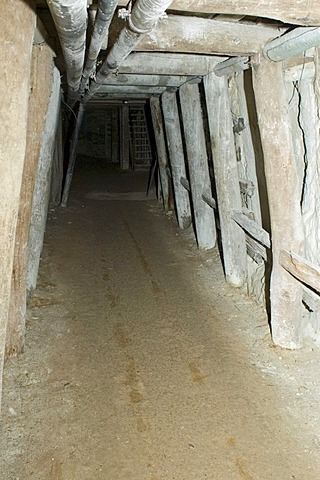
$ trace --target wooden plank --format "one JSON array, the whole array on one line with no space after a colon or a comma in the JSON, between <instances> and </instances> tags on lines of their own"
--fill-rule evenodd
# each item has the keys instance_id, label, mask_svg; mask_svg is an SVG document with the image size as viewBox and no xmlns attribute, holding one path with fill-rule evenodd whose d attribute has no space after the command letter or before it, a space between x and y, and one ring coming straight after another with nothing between
<instances>
[{"instance_id":1,"label":"wooden plank","mask_svg":"<svg viewBox=\"0 0 320 480\"><path fill-rule=\"evenodd\" d=\"M176 96L176 93L171 91L166 91L161 97L164 122L165 123L166 137L174 189L176 213L180 228L186 228L190 226L192 222L189 197L189 193L185 190L180 181L181 177L186 177L186 172L184 152L178 108Z\"/></svg>"},{"instance_id":2,"label":"wooden plank","mask_svg":"<svg viewBox=\"0 0 320 480\"><path fill-rule=\"evenodd\" d=\"M142 86L149 87L177 87L186 82L190 77L185 75L158 75L120 74L112 75L106 78L104 85Z\"/></svg>"},{"instance_id":3,"label":"wooden plank","mask_svg":"<svg viewBox=\"0 0 320 480\"><path fill-rule=\"evenodd\" d=\"M218 76L222 76L226 75L229 76L235 73L235 72L239 72L250 68L249 62L249 58L247 57L232 57L230 58L217 64L214 68L214 73Z\"/></svg>"},{"instance_id":4,"label":"wooden plank","mask_svg":"<svg viewBox=\"0 0 320 480\"><path fill-rule=\"evenodd\" d=\"M36 180L40 155L41 139L46 117L53 78L53 59L51 50L46 46L33 46L31 74L31 87L28 110L28 122L26 152L23 173L23 178L20 195L20 201L16 233L16 237L9 312L6 339L6 357L21 353L24 348L26 312L26 293L27 287L26 283L29 235L33 196Z\"/></svg>"},{"instance_id":5,"label":"wooden plank","mask_svg":"<svg viewBox=\"0 0 320 480\"><path fill-rule=\"evenodd\" d=\"M123 104L120 110L120 168L123 170L128 170L130 166L130 135L129 112L129 105Z\"/></svg>"},{"instance_id":6,"label":"wooden plank","mask_svg":"<svg viewBox=\"0 0 320 480\"><path fill-rule=\"evenodd\" d=\"M224 267L227 282L234 286L241 287L246 281L247 272L245 235L241 227L236 224L231 217L233 210L242 211L237 164L237 159L234 142L232 117L228 92L228 81L226 77L218 77L214 74L210 74L204 77L204 85L207 108L216 186L219 215L220 220Z\"/></svg>"},{"instance_id":7,"label":"wooden plank","mask_svg":"<svg viewBox=\"0 0 320 480\"><path fill-rule=\"evenodd\" d=\"M168 162L165 139L164 132L164 125L160 101L159 97L152 97L150 100L150 105L152 120L153 128L157 150L157 156L159 168L159 172L163 204L165 212L169 210L169 184L167 172Z\"/></svg>"},{"instance_id":8,"label":"wooden plank","mask_svg":"<svg viewBox=\"0 0 320 480\"><path fill-rule=\"evenodd\" d=\"M199 249L209 249L214 247L216 243L216 230L214 213L211 207L203 201L202 195L212 196L207 154L199 89L199 85L194 83L186 83L180 87L179 92L183 124L184 136L186 147L188 164L189 178L193 208L197 241Z\"/></svg>"},{"instance_id":9,"label":"wooden plank","mask_svg":"<svg viewBox=\"0 0 320 480\"><path fill-rule=\"evenodd\" d=\"M276 344L285 348L293 349L301 346L302 338L301 324L302 294L302 286L279 264L279 254L281 250L291 250L300 253L303 245L303 233L301 217L299 179L296 170L296 165L291 134L291 125L283 73L281 63L269 62L261 56L254 64L253 73L253 81L259 126L264 157L265 174L267 185L271 225L272 251L273 262L270 291L271 311L271 324L273 340Z\"/></svg>"},{"instance_id":10,"label":"wooden plank","mask_svg":"<svg viewBox=\"0 0 320 480\"><path fill-rule=\"evenodd\" d=\"M320 25L320 5L318 0L310 0L307 2L304 0L240 0L173 0L170 9L179 12L185 12L213 14L220 14L261 17L279 20L285 23L290 23L300 25ZM127 6L127 0L119 0L119 6Z\"/></svg>"},{"instance_id":11,"label":"wooden plank","mask_svg":"<svg viewBox=\"0 0 320 480\"><path fill-rule=\"evenodd\" d=\"M186 178L182 177L180 179L181 184L187 191L191 191L190 184L190 183Z\"/></svg>"},{"instance_id":12,"label":"wooden plank","mask_svg":"<svg viewBox=\"0 0 320 480\"><path fill-rule=\"evenodd\" d=\"M319 292L320 292L320 267L315 266L310 262L304 258L297 254L293 252L289 252L285 250L280 250L279 255L279 262L282 267L294 277L309 287Z\"/></svg>"},{"instance_id":13,"label":"wooden plank","mask_svg":"<svg viewBox=\"0 0 320 480\"><path fill-rule=\"evenodd\" d=\"M249 218L241 212L233 211L232 216L233 220L239 225L256 240L258 241L268 248L270 248L270 237L268 232L267 232L259 225L254 221Z\"/></svg>"},{"instance_id":14,"label":"wooden plank","mask_svg":"<svg viewBox=\"0 0 320 480\"><path fill-rule=\"evenodd\" d=\"M119 74L163 75L179 75L183 76L188 75L205 75L211 72L216 64L224 60L224 58L205 55L182 54L174 53L150 52L146 53L140 52L131 53L119 68Z\"/></svg>"},{"instance_id":15,"label":"wooden plank","mask_svg":"<svg viewBox=\"0 0 320 480\"><path fill-rule=\"evenodd\" d=\"M203 194L202 197L203 201L208 204L211 208L216 209L217 209L217 205L215 200L214 199L214 198L208 196Z\"/></svg>"},{"instance_id":16,"label":"wooden plank","mask_svg":"<svg viewBox=\"0 0 320 480\"><path fill-rule=\"evenodd\" d=\"M0 83L0 96L1 100L0 109L1 120L0 125L1 146L0 165L0 202L1 206L0 215L0 329L0 405L1 403L2 379L6 336L13 265L16 228L25 155L28 111L28 99L30 91L30 73L33 37L36 20L35 14L29 3L13 0L9 2L4 2L1 7L1 34L5 42L0 51L0 60L6 71ZM15 18L13 26L12 19Z\"/></svg>"},{"instance_id":17,"label":"wooden plank","mask_svg":"<svg viewBox=\"0 0 320 480\"><path fill-rule=\"evenodd\" d=\"M234 56L250 55L261 50L267 42L282 34L286 29L260 25L223 22L203 18L173 15L169 15L166 19L158 23L155 29L143 37L135 48L135 51L164 51L186 53L209 54L218 54Z\"/></svg>"},{"instance_id":18,"label":"wooden plank","mask_svg":"<svg viewBox=\"0 0 320 480\"><path fill-rule=\"evenodd\" d=\"M166 87L154 86L141 86L119 85L109 85L103 84L99 90L99 94L109 94L118 95L116 94L125 95L140 94L147 95L162 94L166 89Z\"/></svg>"}]
</instances>

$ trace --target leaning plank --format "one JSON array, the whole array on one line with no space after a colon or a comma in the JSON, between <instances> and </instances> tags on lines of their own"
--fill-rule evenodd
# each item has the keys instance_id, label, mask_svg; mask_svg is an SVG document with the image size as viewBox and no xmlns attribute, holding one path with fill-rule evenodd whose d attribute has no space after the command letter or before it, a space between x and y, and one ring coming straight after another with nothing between
<instances>
[{"instance_id":1,"label":"leaning plank","mask_svg":"<svg viewBox=\"0 0 320 480\"><path fill-rule=\"evenodd\" d=\"M232 57L219 63L214 67L214 73L218 76L222 76L226 75L229 76L235 73L236 72L240 72L244 70L246 70L250 68L249 62L249 58L247 57Z\"/></svg>"},{"instance_id":2,"label":"leaning plank","mask_svg":"<svg viewBox=\"0 0 320 480\"><path fill-rule=\"evenodd\" d=\"M299 255L295 253L286 251L287 250L281 250L279 254L279 261L282 267L284 268L292 275L303 283L317 291L320 292L320 268L313 265L307 260L303 258Z\"/></svg>"},{"instance_id":3,"label":"leaning plank","mask_svg":"<svg viewBox=\"0 0 320 480\"><path fill-rule=\"evenodd\" d=\"M226 77L218 77L214 74L210 74L204 77L204 85L207 108L213 160L221 231L224 267L227 282L234 286L241 287L246 281L247 269L245 235L241 227L236 224L231 217L232 213L235 209L241 212L241 200L237 164L237 160L234 142L232 117L228 92L228 81Z\"/></svg>"},{"instance_id":4,"label":"leaning plank","mask_svg":"<svg viewBox=\"0 0 320 480\"><path fill-rule=\"evenodd\" d=\"M295 158L291 134L291 125L284 79L282 63L269 62L261 56L257 58L253 70L253 83L263 152L270 213L273 263L271 278L270 294L271 308L271 324L273 340L277 345L291 349L300 347L302 342L301 319L302 297L302 287L281 265L279 261L279 254L282 249L301 253L303 241L303 233L301 216L299 182L296 170Z\"/></svg>"},{"instance_id":5,"label":"leaning plank","mask_svg":"<svg viewBox=\"0 0 320 480\"><path fill-rule=\"evenodd\" d=\"M307 2L304 0L240 0L173 0L170 9L179 12L187 12L213 14L223 14L241 16L255 16L279 20L285 23L290 23L300 25L320 25L320 5L318 0L310 0ZM128 4L127 0L119 0L119 5L124 6Z\"/></svg>"},{"instance_id":6,"label":"leaning plank","mask_svg":"<svg viewBox=\"0 0 320 480\"><path fill-rule=\"evenodd\" d=\"M150 100L150 105L152 120L153 127L157 151L157 155L159 168L159 172L161 187L164 210L167 211L169 210L169 185L167 171L166 171L168 163L164 132L164 124L162 114L160 101L159 97L152 97Z\"/></svg>"},{"instance_id":7,"label":"leaning plank","mask_svg":"<svg viewBox=\"0 0 320 480\"><path fill-rule=\"evenodd\" d=\"M189 197L189 194L182 185L180 181L181 177L186 177L186 173L184 153L179 115L177 101L175 92L167 91L162 96L162 107L166 133L166 137L173 182L177 217L180 228L186 228L190 226L192 221Z\"/></svg>"},{"instance_id":8,"label":"leaning plank","mask_svg":"<svg viewBox=\"0 0 320 480\"><path fill-rule=\"evenodd\" d=\"M2 379L5 345L14 254L15 237L26 144L28 109L28 99L30 91L30 72L33 36L36 19L35 13L29 2L22 2L18 0L12 0L8 2L3 2L1 6L1 34L5 42L0 50L0 59L1 65L5 65L5 72L0 83L0 114L1 118L0 127L1 148L0 163L0 268L0 405L1 402ZM15 27L13 27L12 19L14 20Z\"/></svg>"},{"instance_id":9,"label":"leaning plank","mask_svg":"<svg viewBox=\"0 0 320 480\"><path fill-rule=\"evenodd\" d=\"M53 61L52 52L49 47L37 45L33 47L31 74L31 89L29 98L27 140L19 209L17 225L10 303L6 340L6 356L14 355L22 352L24 347L26 307L26 275L28 255L28 246L33 194L35 186L40 155L41 139L48 107L49 99L52 87L53 71Z\"/></svg>"},{"instance_id":10,"label":"leaning plank","mask_svg":"<svg viewBox=\"0 0 320 480\"><path fill-rule=\"evenodd\" d=\"M266 247L270 248L270 238L269 233L265 230L253 220L249 218L241 212L233 211L232 216L233 220L239 225L256 240L263 244Z\"/></svg>"},{"instance_id":11,"label":"leaning plank","mask_svg":"<svg viewBox=\"0 0 320 480\"><path fill-rule=\"evenodd\" d=\"M211 207L203 201L202 195L212 196L205 137L200 97L199 86L197 83L186 83L180 87L179 92L183 123L184 136L186 146L190 183L195 225L198 247L201 249L209 249L214 247L216 242L216 230L214 213Z\"/></svg>"}]
</instances>

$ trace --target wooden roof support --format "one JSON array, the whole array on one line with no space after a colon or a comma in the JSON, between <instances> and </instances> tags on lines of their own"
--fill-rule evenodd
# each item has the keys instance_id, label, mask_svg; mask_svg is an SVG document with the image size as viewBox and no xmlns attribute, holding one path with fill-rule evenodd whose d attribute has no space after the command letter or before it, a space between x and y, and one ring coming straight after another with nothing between
<instances>
[{"instance_id":1,"label":"wooden roof support","mask_svg":"<svg viewBox=\"0 0 320 480\"><path fill-rule=\"evenodd\" d=\"M272 268L270 293L271 303L271 321L272 335L274 343L284 348L293 349L300 347L302 340L301 324L302 302L302 287L280 264L279 256L282 249L301 253L303 242L303 233L301 216L299 182L296 170L296 165L291 134L291 125L282 64L268 61L262 56L257 58L253 70L253 82L264 160L270 213L273 267Z\"/></svg>"},{"instance_id":2,"label":"wooden roof support","mask_svg":"<svg viewBox=\"0 0 320 480\"><path fill-rule=\"evenodd\" d=\"M203 122L202 111L200 99L199 86L197 83L185 83L179 90L185 142L186 146L188 166L193 207L197 241L199 249L209 249L214 247L216 243L216 230L214 213L211 207L203 201L202 194L212 197L211 183L209 171Z\"/></svg>"},{"instance_id":3,"label":"wooden roof support","mask_svg":"<svg viewBox=\"0 0 320 480\"><path fill-rule=\"evenodd\" d=\"M215 66L213 70L216 75L219 76L225 76L223 75L229 76L237 72L240 72L246 70L250 68L249 62L249 58L247 57L232 57L228 59L219 63Z\"/></svg>"},{"instance_id":4,"label":"wooden roof support","mask_svg":"<svg viewBox=\"0 0 320 480\"><path fill-rule=\"evenodd\" d=\"M206 55L200 55L156 52L158 53L148 52L150 53L137 52L139 53L131 53L119 68L117 72L128 74L155 75L205 75L211 72L216 64L225 59L224 57L217 57Z\"/></svg>"},{"instance_id":5,"label":"wooden roof support","mask_svg":"<svg viewBox=\"0 0 320 480\"><path fill-rule=\"evenodd\" d=\"M245 284L247 275L247 263L245 234L241 227L232 219L233 210L242 211L237 164L237 160L234 141L232 117L228 92L228 77L218 77L212 73L204 77L204 84L207 107L216 186L221 233L224 265L226 280L229 284L239 287Z\"/></svg>"},{"instance_id":6,"label":"wooden roof support","mask_svg":"<svg viewBox=\"0 0 320 480\"><path fill-rule=\"evenodd\" d=\"M186 177L186 171L184 153L179 115L177 101L175 92L167 90L162 96L162 107L166 133L166 137L172 176L174 189L176 211L179 227L184 229L189 227L192 223L189 194L180 183L180 177Z\"/></svg>"},{"instance_id":7,"label":"wooden roof support","mask_svg":"<svg viewBox=\"0 0 320 480\"><path fill-rule=\"evenodd\" d=\"M159 170L161 186L163 205L166 212L169 210L169 182L167 172L166 170L168 165L166 146L164 134L164 126L162 114L160 101L159 97L150 97L150 106L154 133L156 145Z\"/></svg>"},{"instance_id":8,"label":"wooden roof support","mask_svg":"<svg viewBox=\"0 0 320 480\"><path fill-rule=\"evenodd\" d=\"M307 5L305 0L208 0L173 0L170 8L175 11L214 14L223 14L241 16L252 16L263 17L283 21L281 22L307 26L316 25L320 25L320 4L318 0L308 0ZM119 0L119 5L123 6L127 5L127 0Z\"/></svg>"},{"instance_id":9,"label":"wooden roof support","mask_svg":"<svg viewBox=\"0 0 320 480\"><path fill-rule=\"evenodd\" d=\"M250 24L223 22L204 18L174 15L170 15L158 23L154 30L145 35L134 48L135 51L164 51L186 53L209 54L215 54L235 56L249 55L260 51L266 43L284 33L285 29L277 27Z\"/></svg>"},{"instance_id":10,"label":"wooden roof support","mask_svg":"<svg viewBox=\"0 0 320 480\"><path fill-rule=\"evenodd\" d=\"M105 85L130 86L153 87L177 87L181 85L190 79L190 76L172 75L150 75L128 74L118 74L116 75L112 75L106 79Z\"/></svg>"}]
</instances>

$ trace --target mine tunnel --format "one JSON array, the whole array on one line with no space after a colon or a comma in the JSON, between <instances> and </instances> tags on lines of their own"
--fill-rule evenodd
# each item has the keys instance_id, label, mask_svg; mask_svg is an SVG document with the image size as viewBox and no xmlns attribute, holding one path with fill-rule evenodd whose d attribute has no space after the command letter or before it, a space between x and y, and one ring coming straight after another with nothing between
<instances>
[{"instance_id":1,"label":"mine tunnel","mask_svg":"<svg viewBox=\"0 0 320 480\"><path fill-rule=\"evenodd\" d=\"M12 0L2 5L1 30L3 39L1 96L0 221L0 385L1 393L0 478L31 480L145 480L319 479L320 466L319 446L320 392L319 374L320 210L319 74L320 2L188 0Z\"/></svg>"}]
</instances>

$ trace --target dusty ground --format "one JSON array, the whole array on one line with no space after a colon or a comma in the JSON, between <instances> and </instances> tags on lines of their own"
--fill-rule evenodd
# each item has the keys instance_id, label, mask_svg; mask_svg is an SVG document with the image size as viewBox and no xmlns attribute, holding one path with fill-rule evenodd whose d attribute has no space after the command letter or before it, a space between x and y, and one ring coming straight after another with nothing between
<instances>
[{"instance_id":1,"label":"dusty ground","mask_svg":"<svg viewBox=\"0 0 320 480\"><path fill-rule=\"evenodd\" d=\"M266 319L261 309L241 291L225 286L218 251L200 252L196 249L191 231L183 232L177 228L174 218L165 216L154 199L146 201L143 193L145 181L141 173L105 176L101 170L100 182L89 171L86 184L80 172L68 208L50 212L38 288L31 301L25 355L7 362L0 444L0 480L206 480L311 480L320 478L320 423L319 350L309 343L298 353L271 348Z\"/></svg>"}]
</instances>

